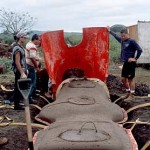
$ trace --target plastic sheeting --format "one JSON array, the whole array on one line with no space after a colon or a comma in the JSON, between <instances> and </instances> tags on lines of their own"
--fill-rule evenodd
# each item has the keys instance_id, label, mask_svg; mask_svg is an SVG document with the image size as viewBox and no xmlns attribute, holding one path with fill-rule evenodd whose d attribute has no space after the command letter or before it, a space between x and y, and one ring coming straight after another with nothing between
<instances>
[{"instance_id":1,"label":"plastic sheeting","mask_svg":"<svg viewBox=\"0 0 150 150\"><path fill-rule=\"evenodd\" d=\"M62 81L63 76L65 72L69 69L71 69L75 68L83 70L86 77L93 78L97 78L103 81L105 81L108 74L108 64L109 56L108 52L109 46L109 34L107 28L101 27L93 27L91 28L83 28L83 38L80 44L76 46L70 47L68 47L64 39L64 34L63 30L53 31L47 32L42 34L41 37L41 43L42 49L44 53L44 57L47 70L50 78L51 78L53 86L53 92L56 92L58 86Z\"/></svg>"}]
</instances>

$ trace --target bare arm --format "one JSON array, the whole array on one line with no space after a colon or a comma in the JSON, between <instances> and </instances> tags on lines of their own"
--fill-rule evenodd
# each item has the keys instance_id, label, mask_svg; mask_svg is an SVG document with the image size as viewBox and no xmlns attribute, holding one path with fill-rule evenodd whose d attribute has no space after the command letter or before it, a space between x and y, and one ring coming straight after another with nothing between
<instances>
[{"instance_id":1,"label":"bare arm","mask_svg":"<svg viewBox=\"0 0 150 150\"><path fill-rule=\"evenodd\" d=\"M110 28L111 27L107 26L108 31L120 44L121 42L122 41L120 36L114 32L110 30Z\"/></svg>"}]
</instances>

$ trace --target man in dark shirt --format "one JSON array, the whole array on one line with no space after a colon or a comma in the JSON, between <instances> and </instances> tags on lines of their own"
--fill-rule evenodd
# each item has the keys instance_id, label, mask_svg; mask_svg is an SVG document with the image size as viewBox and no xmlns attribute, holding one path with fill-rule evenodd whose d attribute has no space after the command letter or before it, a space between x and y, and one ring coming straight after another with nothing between
<instances>
[{"instance_id":1,"label":"man in dark shirt","mask_svg":"<svg viewBox=\"0 0 150 150\"><path fill-rule=\"evenodd\" d=\"M132 100L134 99L135 89L135 74L136 62L137 60L140 56L142 52L142 50L140 46L138 45L136 41L130 38L129 37L128 32L126 28L121 30L120 32L120 36L110 30L109 26L108 29L111 35L115 37L116 40L120 43L121 43L121 56L120 56L122 63L123 61L123 66L122 70L121 77L122 82L126 89L127 94L123 98L123 99L128 100Z\"/></svg>"}]
</instances>

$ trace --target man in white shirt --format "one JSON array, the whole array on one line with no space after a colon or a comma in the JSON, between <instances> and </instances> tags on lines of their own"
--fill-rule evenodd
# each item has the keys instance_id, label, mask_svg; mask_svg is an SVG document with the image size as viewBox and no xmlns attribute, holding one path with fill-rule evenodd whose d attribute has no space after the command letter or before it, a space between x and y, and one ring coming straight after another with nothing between
<instances>
[{"instance_id":1,"label":"man in white shirt","mask_svg":"<svg viewBox=\"0 0 150 150\"><path fill-rule=\"evenodd\" d=\"M32 98L35 93L36 89L36 70L38 73L40 69L39 68L40 59L37 47L40 43L40 39L39 35L35 34L32 37L31 41L29 41L26 45L26 58L27 68L29 72L28 74L28 78L31 78L32 84L31 91L29 95L29 103L35 104L37 101Z\"/></svg>"}]
</instances>

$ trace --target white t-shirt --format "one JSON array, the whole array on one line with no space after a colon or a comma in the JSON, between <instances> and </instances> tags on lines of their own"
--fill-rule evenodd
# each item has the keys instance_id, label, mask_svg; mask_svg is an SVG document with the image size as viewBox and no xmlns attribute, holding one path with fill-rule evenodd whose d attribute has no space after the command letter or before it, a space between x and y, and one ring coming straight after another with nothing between
<instances>
[{"instance_id":1,"label":"white t-shirt","mask_svg":"<svg viewBox=\"0 0 150 150\"><path fill-rule=\"evenodd\" d=\"M32 41L29 41L26 45L26 51L25 49L26 57L26 63L29 65L34 67L34 65L31 60L31 58L35 58L38 66L40 59L37 47L36 46Z\"/></svg>"}]
</instances>

